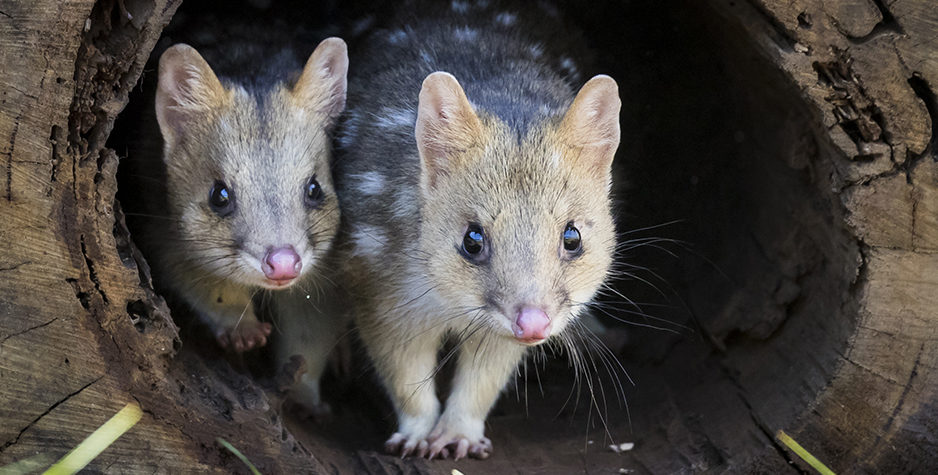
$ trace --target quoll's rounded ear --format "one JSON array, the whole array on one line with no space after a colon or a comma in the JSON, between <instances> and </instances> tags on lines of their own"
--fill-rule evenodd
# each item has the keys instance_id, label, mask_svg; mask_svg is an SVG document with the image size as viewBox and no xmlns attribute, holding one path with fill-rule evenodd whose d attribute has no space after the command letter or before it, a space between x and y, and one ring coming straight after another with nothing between
<instances>
[{"instance_id":1,"label":"quoll's rounded ear","mask_svg":"<svg viewBox=\"0 0 938 475\"><path fill-rule=\"evenodd\" d=\"M568 146L583 150L578 156L578 161L587 160L589 165L604 173L609 170L620 140L619 114L621 107L617 84L610 76L598 75L588 81L581 89L563 119L561 126L562 139Z\"/></svg>"},{"instance_id":2,"label":"quoll's rounded ear","mask_svg":"<svg viewBox=\"0 0 938 475\"><path fill-rule=\"evenodd\" d=\"M172 143L186 130L187 125L201 114L224 103L226 96L226 92L209 65L195 49L185 44L176 44L165 51L160 57L158 86L155 98L156 115L163 136L166 141Z\"/></svg>"},{"instance_id":3,"label":"quoll's rounded ear","mask_svg":"<svg viewBox=\"0 0 938 475\"><path fill-rule=\"evenodd\" d=\"M336 117L345 109L347 89L347 74L349 63L346 43L341 38L331 37L322 41L309 58L293 90L293 94L300 103L331 118Z\"/></svg>"},{"instance_id":4,"label":"quoll's rounded ear","mask_svg":"<svg viewBox=\"0 0 938 475\"><path fill-rule=\"evenodd\" d=\"M457 163L459 152L466 150L479 140L482 130L482 124L472 107L462 88L454 76L445 72L434 72L425 79L420 93L415 131L416 140L421 160L424 183L432 188L440 175L447 174Z\"/></svg>"}]
</instances>

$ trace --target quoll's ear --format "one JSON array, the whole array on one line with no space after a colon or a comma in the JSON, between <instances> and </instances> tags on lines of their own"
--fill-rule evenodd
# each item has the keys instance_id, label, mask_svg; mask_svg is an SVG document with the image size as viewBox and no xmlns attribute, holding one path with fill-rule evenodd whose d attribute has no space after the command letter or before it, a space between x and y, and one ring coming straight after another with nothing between
<instances>
[{"instance_id":1,"label":"quoll's ear","mask_svg":"<svg viewBox=\"0 0 938 475\"><path fill-rule=\"evenodd\" d=\"M447 174L456 164L457 154L469 148L475 144L482 132L482 124L468 100L462 88L454 76L445 72L434 72L425 79L420 93L415 131L416 140L422 164L422 181L431 188L435 185L438 177Z\"/></svg>"},{"instance_id":2,"label":"quoll's ear","mask_svg":"<svg viewBox=\"0 0 938 475\"><path fill-rule=\"evenodd\" d=\"M164 138L168 142L174 142L192 120L196 120L202 114L225 102L226 92L211 68L195 49L185 44L175 44L160 56L158 85L155 101L157 119Z\"/></svg>"},{"instance_id":3,"label":"quoll's ear","mask_svg":"<svg viewBox=\"0 0 938 475\"><path fill-rule=\"evenodd\" d=\"M610 76L598 75L588 81L581 89L563 119L561 127L562 140L569 146L583 152L577 155L579 161L585 160L589 162L578 166L588 166L606 174L609 170L620 141L619 113L621 106L617 84Z\"/></svg>"},{"instance_id":4,"label":"quoll's ear","mask_svg":"<svg viewBox=\"0 0 938 475\"><path fill-rule=\"evenodd\" d=\"M322 41L309 58L298 80L293 89L293 94L300 103L312 108L316 111L321 112L331 119L336 117L345 109L347 89L347 74L349 63L346 43L342 39L333 37Z\"/></svg>"}]
</instances>

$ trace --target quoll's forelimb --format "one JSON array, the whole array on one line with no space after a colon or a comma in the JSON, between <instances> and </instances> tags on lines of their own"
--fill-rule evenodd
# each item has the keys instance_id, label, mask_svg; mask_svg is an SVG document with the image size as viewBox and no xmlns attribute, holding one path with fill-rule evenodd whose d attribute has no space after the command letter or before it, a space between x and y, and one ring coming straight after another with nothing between
<instances>
[{"instance_id":1,"label":"quoll's forelimb","mask_svg":"<svg viewBox=\"0 0 938 475\"><path fill-rule=\"evenodd\" d=\"M450 397L446 402L445 410L428 438L430 444L429 457L440 455L446 448L457 460L468 456L483 459L491 454L492 442L484 436L485 419L501 392L525 355L526 348L520 345L488 341L484 333L466 341L460 346L456 372ZM501 337L488 335L493 338Z\"/></svg>"}]
</instances>

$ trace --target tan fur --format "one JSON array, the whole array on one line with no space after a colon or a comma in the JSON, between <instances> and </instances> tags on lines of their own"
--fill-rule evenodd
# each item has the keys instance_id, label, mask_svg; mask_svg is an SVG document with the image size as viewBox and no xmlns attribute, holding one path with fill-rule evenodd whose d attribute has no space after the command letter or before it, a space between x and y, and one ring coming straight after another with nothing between
<instances>
[{"instance_id":1,"label":"tan fur","mask_svg":"<svg viewBox=\"0 0 938 475\"><path fill-rule=\"evenodd\" d=\"M577 158L592 161L593 165L583 164L584 167L591 168L601 176L608 172L620 141L621 132L617 118L622 102L618 99L617 84L610 76L598 75L590 80L584 85L566 114L558 130L559 135L558 140L573 149L567 153ZM608 98L615 97L614 101Z\"/></svg>"},{"instance_id":2,"label":"tan fur","mask_svg":"<svg viewBox=\"0 0 938 475\"><path fill-rule=\"evenodd\" d=\"M382 256L370 255L362 247L350 261L362 292L371 296L358 317L360 332L398 410L399 428L387 445L404 453L456 449L464 442L473 456L486 457L492 445L484 436L484 419L527 349L511 333L517 307L528 304L542 308L552 318L552 335L558 335L595 295L610 268L616 242L608 192L611 179L610 165L619 139L618 115L620 104L615 82L606 76L592 79L581 91L564 117L548 120L520 137L497 118L475 112L455 78L447 73L433 73L423 82L415 132L421 163L419 237ZM454 384L442 415L432 376L439 348L447 334L462 339ZM474 265L457 252L469 222L481 224L491 245L491 257L486 264ZM582 235L584 252L576 259L565 259L561 235L568 222L574 223Z\"/></svg>"},{"instance_id":3,"label":"tan fur","mask_svg":"<svg viewBox=\"0 0 938 475\"><path fill-rule=\"evenodd\" d=\"M459 171L458 167L462 165L459 159L463 152L475 145L475 141L483 135L482 125L457 81L451 74L438 72L428 76L423 83L419 98L418 117L436 117L438 120L417 120L415 131L418 149L426 171L420 177L428 180L422 185L425 190L435 185L438 176Z\"/></svg>"},{"instance_id":4,"label":"tan fur","mask_svg":"<svg viewBox=\"0 0 938 475\"><path fill-rule=\"evenodd\" d=\"M347 83L347 72L349 64L346 44L340 38L329 38L322 41L310 57L295 85L290 91L295 106L312 109L332 121L344 110L346 97Z\"/></svg>"},{"instance_id":5,"label":"tan fur","mask_svg":"<svg viewBox=\"0 0 938 475\"><path fill-rule=\"evenodd\" d=\"M156 114L167 148L178 141L181 135L186 133L185 128L194 116L209 116L218 110L231 106L231 93L224 88L207 63L195 49L185 44L179 44L170 48L161 55L159 66L159 87L156 96Z\"/></svg>"}]
</instances>

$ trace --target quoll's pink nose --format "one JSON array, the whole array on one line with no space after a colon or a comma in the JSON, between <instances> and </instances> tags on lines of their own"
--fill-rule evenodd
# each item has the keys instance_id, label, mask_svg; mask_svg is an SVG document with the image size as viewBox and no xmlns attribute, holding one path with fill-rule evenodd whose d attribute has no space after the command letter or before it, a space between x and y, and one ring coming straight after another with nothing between
<instances>
[{"instance_id":1,"label":"quoll's pink nose","mask_svg":"<svg viewBox=\"0 0 938 475\"><path fill-rule=\"evenodd\" d=\"M284 284L297 277L302 267L302 262L300 257L291 246L276 248L269 248L266 255L262 266L265 276L269 279Z\"/></svg>"},{"instance_id":2,"label":"quoll's pink nose","mask_svg":"<svg viewBox=\"0 0 938 475\"><path fill-rule=\"evenodd\" d=\"M516 320L512 326L515 338L520 341L527 343L535 343L543 340L549 337L551 326L551 320L545 312L537 308L527 307L522 307L517 314Z\"/></svg>"}]
</instances>

